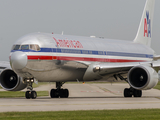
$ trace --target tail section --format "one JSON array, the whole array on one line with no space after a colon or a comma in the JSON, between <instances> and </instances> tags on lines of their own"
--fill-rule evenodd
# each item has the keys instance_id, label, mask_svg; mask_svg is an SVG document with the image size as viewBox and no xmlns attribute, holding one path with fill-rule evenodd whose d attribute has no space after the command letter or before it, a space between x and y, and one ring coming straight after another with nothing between
<instances>
[{"instance_id":1,"label":"tail section","mask_svg":"<svg viewBox=\"0 0 160 120\"><path fill-rule=\"evenodd\" d=\"M150 47L151 44L152 30L153 17L154 11L155 0L147 0L146 3L143 13L139 27L136 37L134 40L135 43L139 43L144 44Z\"/></svg>"}]
</instances>

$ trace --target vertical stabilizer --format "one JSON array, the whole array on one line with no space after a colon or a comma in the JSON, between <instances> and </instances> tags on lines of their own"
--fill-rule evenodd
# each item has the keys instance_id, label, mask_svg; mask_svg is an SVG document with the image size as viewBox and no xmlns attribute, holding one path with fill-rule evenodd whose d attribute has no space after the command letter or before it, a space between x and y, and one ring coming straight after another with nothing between
<instances>
[{"instance_id":1,"label":"vertical stabilizer","mask_svg":"<svg viewBox=\"0 0 160 120\"><path fill-rule=\"evenodd\" d=\"M135 43L139 43L144 44L150 47L151 44L152 30L153 17L154 11L155 0L147 0L146 3L142 16L138 31L136 36L134 40Z\"/></svg>"}]
</instances>

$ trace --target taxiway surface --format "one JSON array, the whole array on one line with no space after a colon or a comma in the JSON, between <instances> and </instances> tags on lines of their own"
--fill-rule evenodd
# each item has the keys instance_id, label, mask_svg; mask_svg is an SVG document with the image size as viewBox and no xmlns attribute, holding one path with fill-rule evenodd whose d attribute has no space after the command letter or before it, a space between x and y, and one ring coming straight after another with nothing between
<instances>
[{"instance_id":1,"label":"taxiway surface","mask_svg":"<svg viewBox=\"0 0 160 120\"><path fill-rule=\"evenodd\" d=\"M141 98L124 98L123 95L123 89L129 87L128 84L124 84L120 83L116 84L96 83L97 84L65 84L64 87L65 88L69 89L70 93L69 98L58 98L52 99L48 96L49 97L37 97L37 99L14 98L0 98L0 112L19 111L58 111L79 110L95 110L114 109L134 109L155 108L160 108L160 91L155 89L150 90L146 91L143 91L143 97ZM35 89L36 90L42 90L40 91L46 90L50 91L49 90L55 86L52 84L50 85L45 85Z\"/></svg>"}]
</instances>

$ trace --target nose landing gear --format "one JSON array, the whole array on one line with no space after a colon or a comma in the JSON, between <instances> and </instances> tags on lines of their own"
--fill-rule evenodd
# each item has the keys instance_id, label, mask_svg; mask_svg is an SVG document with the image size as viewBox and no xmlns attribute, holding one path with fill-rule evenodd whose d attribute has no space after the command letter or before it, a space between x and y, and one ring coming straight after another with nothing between
<instances>
[{"instance_id":1,"label":"nose landing gear","mask_svg":"<svg viewBox=\"0 0 160 120\"><path fill-rule=\"evenodd\" d=\"M26 99L31 99L29 98L36 99L37 95L36 91L33 91L33 89L32 85L34 81L34 79L30 79L26 80L28 87L26 88L30 90L26 91L25 95Z\"/></svg>"},{"instance_id":2,"label":"nose landing gear","mask_svg":"<svg viewBox=\"0 0 160 120\"><path fill-rule=\"evenodd\" d=\"M63 89L61 88L62 86L65 82L56 82L56 88L58 89L51 89L50 94L51 98L60 98L58 97L63 98L68 98L69 94L69 93L68 89Z\"/></svg>"}]
</instances>

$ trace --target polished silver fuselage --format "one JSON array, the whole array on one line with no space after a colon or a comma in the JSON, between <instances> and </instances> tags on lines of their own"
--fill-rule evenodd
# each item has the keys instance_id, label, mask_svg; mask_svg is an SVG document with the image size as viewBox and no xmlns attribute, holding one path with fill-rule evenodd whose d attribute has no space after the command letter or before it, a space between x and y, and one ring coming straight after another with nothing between
<instances>
[{"instance_id":1,"label":"polished silver fuselage","mask_svg":"<svg viewBox=\"0 0 160 120\"><path fill-rule=\"evenodd\" d=\"M21 51L27 55L27 63L23 69L15 69L12 67L15 72L19 75L24 78L34 78L40 81L48 82L67 81L83 81L85 73L87 69L90 65L103 65L107 66L107 65L111 66L116 64L119 65L127 63L140 63L152 61L154 53L152 49L144 45L136 43L125 41L118 40L114 40L98 38L82 37L63 35L52 34L46 33L33 33L25 36L19 39L14 45L24 45L35 44L39 45L40 49L39 51L29 50L11 50L10 56L17 51ZM110 76L117 72L122 71L121 69L115 69L114 68L103 71L100 74L104 77L100 80L110 78Z\"/></svg>"}]
</instances>

